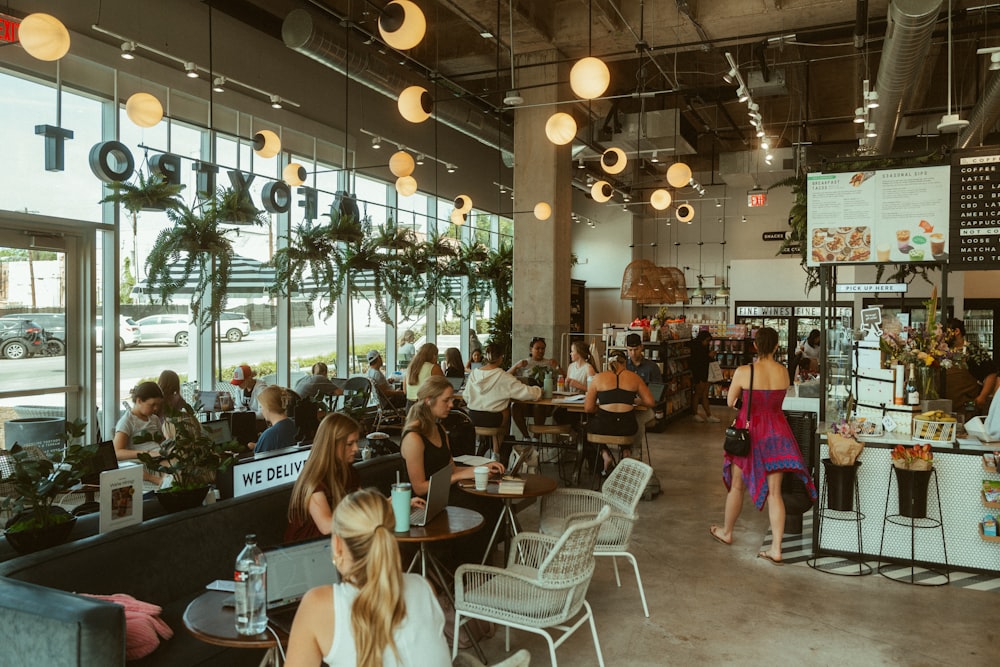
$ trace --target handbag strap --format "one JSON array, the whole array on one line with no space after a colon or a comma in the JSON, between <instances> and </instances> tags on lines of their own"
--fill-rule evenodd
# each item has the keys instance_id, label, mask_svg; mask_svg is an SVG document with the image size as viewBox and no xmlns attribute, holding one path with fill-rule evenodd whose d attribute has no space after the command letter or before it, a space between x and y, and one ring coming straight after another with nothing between
<instances>
[{"instance_id":1,"label":"handbag strap","mask_svg":"<svg viewBox=\"0 0 1000 667\"><path fill-rule=\"evenodd\" d=\"M746 416L746 426L749 427L750 421L750 414L752 407L752 394L754 374L754 365L752 362L750 365L750 385L748 391L747 407Z\"/></svg>"}]
</instances>

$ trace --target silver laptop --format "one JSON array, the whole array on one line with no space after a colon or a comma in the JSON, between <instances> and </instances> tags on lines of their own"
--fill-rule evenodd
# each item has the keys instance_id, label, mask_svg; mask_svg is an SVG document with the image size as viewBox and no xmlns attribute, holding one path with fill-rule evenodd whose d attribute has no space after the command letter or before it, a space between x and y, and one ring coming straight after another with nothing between
<instances>
[{"instance_id":1,"label":"silver laptop","mask_svg":"<svg viewBox=\"0 0 1000 667\"><path fill-rule=\"evenodd\" d=\"M452 465L448 464L430 476L425 508L412 509L410 520L411 526L424 526L432 520L447 507L451 484Z\"/></svg>"},{"instance_id":2,"label":"silver laptop","mask_svg":"<svg viewBox=\"0 0 1000 667\"><path fill-rule=\"evenodd\" d=\"M465 377L460 378L450 377L445 377L452 386L454 392L459 392L463 389L465 382Z\"/></svg>"},{"instance_id":3,"label":"silver laptop","mask_svg":"<svg viewBox=\"0 0 1000 667\"><path fill-rule=\"evenodd\" d=\"M266 585L267 589L267 605L269 622L289 633L300 601L307 591L315 587L340 582L339 574L332 562L332 546L329 536L314 540L284 545L266 549L267 569Z\"/></svg>"},{"instance_id":4,"label":"silver laptop","mask_svg":"<svg viewBox=\"0 0 1000 667\"><path fill-rule=\"evenodd\" d=\"M201 424L202 432L210 438L217 444L222 444L233 440L230 423L227 419L206 421Z\"/></svg>"}]
</instances>

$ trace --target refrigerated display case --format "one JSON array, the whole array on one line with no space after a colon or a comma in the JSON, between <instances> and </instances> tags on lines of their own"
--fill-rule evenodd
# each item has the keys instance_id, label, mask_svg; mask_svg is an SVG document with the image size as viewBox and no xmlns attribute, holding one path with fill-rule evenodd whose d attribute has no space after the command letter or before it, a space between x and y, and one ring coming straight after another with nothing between
<instances>
[{"instance_id":1,"label":"refrigerated display case","mask_svg":"<svg viewBox=\"0 0 1000 667\"><path fill-rule=\"evenodd\" d=\"M963 320L965 325L967 340L991 352L992 357L996 360L1000 351L995 333L1000 322L1000 299L966 299L964 303L964 316Z\"/></svg>"},{"instance_id":2,"label":"refrigerated display case","mask_svg":"<svg viewBox=\"0 0 1000 667\"><path fill-rule=\"evenodd\" d=\"M805 339L813 328L822 330L820 307L814 304L761 304L750 302L737 302L735 306L735 324L746 324L752 328L770 327L776 330L779 336L779 345L773 358L780 363L787 365L789 358L789 353L793 354L798 342ZM835 320L829 323L831 328L838 324L849 328L853 326L853 308L849 306L838 306L835 311Z\"/></svg>"},{"instance_id":3,"label":"refrigerated display case","mask_svg":"<svg viewBox=\"0 0 1000 667\"><path fill-rule=\"evenodd\" d=\"M896 298L888 299L864 298L862 307L867 308L877 306L881 308L883 320L893 316L899 317L903 326L917 326L921 323L926 323L927 317L926 299L913 298L901 299ZM954 311L953 299L948 298L945 319L953 317Z\"/></svg>"}]
</instances>

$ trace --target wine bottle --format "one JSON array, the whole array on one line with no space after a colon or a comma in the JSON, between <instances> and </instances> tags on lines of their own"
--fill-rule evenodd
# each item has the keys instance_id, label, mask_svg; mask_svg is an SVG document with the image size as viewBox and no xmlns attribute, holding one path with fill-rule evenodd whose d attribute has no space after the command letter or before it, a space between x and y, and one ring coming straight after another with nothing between
<instances>
[{"instance_id":1,"label":"wine bottle","mask_svg":"<svg viewBox=\"0 0 1000 667\"><path fill-rule=\"evenodd\" d=\"M915 366L911 362L909 369L909 375L907 379L905 388L906 404L910 406L915 406L920 404L920 396L916 380Z\"/></svg>"}]
</instances>

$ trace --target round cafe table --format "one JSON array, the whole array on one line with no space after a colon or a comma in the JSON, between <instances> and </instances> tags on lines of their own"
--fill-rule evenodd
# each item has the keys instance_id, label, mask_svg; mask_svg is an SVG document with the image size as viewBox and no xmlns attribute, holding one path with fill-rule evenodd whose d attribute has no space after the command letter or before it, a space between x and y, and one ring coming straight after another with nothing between
<instances>
[{"instance_id":1,"label":"round cafe table","mask_svg":"<svg viewBox=\"0 0 1000 667\"><path fill-rule=\"evenodd\" d=\"M276 667L281 664L277 648L279 639L282 644L287 644L288 636L282 629L269 625L270 630L253 636L240 635L235 628L235 609L231 606L223 606L227 598L232 598L233 594L219 591L205 591L191 602L184 611L183 622L187 630L196 638L209 644L227 647L259 649L268 649L261 665L272 665Z\"/></svg>"},{"instance_id":2,"label":"round cafe table","mask_svg":"<svg viewBox=\"0 0 1000 667\"><path fill-rule=\"evenodd\" d=\"M558 480L543 475L535 474L519 475L525 482L524 490L520 493L499 494L499 480L491 480L485 490L476 490L474 480L461 480L457 483L463 491L474 495L500 499L503 503L503 508L495 526L482 560L484 565L502 527L504 531L505 558L509 555L511 539L518 533L517 519L513 507L514 502L525 498L542 496L553 492L558 486Z\"/></svg>"}]
</instances>

